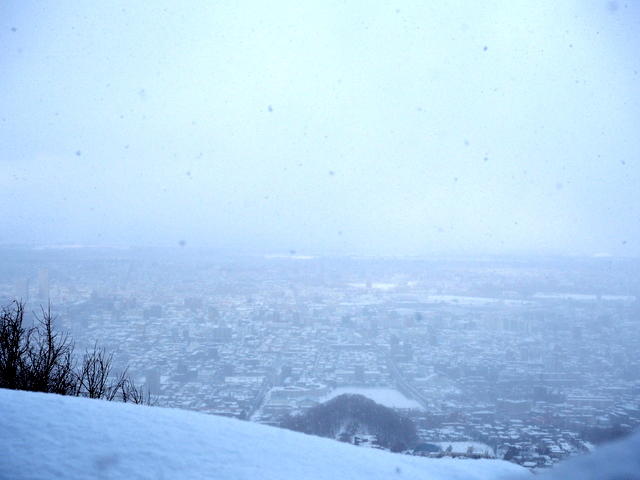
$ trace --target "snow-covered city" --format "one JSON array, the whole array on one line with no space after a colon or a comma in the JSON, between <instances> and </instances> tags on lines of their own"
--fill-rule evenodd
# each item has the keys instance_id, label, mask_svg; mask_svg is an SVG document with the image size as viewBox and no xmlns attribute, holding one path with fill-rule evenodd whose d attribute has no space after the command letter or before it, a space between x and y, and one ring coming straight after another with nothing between
<instances>
[{"instance_id":1,"label":"snow-covered city","mask_svg":"<svg viewBox=\"0 0 640 480\"><path fill-rule=\"evenodd\" d=\"M500 458L538 472L574 455L591 451L595 445L624 436L640 424L640 342L637 264L609 259L404 259L261 257L220 258L210 252L174 251L171 262L167 250L46 248L8 250L0 290L3 298L25 298L33 311L50 301L60 326L70 332L81 351L99 340L157 400L157 404L281 426L287 416L299 414L342 394L360 394L413 420L419 440L398 449L405 453L433 457ZM378 448L375 436L359 431L342 441Z\"/></svg>"}]
</instances>

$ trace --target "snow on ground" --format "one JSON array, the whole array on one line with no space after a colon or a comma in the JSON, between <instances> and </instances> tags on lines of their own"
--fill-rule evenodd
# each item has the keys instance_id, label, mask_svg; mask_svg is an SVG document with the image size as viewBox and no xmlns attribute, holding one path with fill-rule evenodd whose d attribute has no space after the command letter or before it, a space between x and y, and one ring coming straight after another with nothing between
<instances>
[{"instance_id":1,"label":"snow on ground","mask_svg":"<svg viewBox=\"0 0 640 480\"><path fill-rule=\"evenodd\" d=\"M532 303L525 300L518 300L498 298L481 297L450 295L443 295L430 295L425 299L429 303L439 303L463 305L478 306L484 306L498 303L508 305L526 305Z\"/></svg>"},{"instance_id":2,"label":"snow on ground","mask_svg":"<svg viewBox=\"0 0 640 480\"><path fill-rule=\"evenodd\" d=\"M394 283L386 283L379 282L375 283L372 283L371 286L372 289L385 290L391 290L396 289L398 285ZM367 283L348 283L347 285L354 288L367 288Z\"/></svg>"},{"instance_id":3,"label":"snow on ground","mask_svg":"<svg viewBox=\"0 0 640 480\"><path fill-rule=\"evenodd\" d=\"M586 454L561 463L557 467L537 477L542 480L640 480L640 431L633 435L621 440L597 447L591 454Z\"/></svg>"},{"instance_id":4,"label":"snow on ground","mask_svg":"<svg viewBox=\"0 0 640 480\"><path fill-rule=\"evenodd\" d=\"M603 295L599 296L595 294L558 293L539 293L533 294L533 298L540 299L563 300L586 301L596 301L599 299L606 301L615 301L632 302L636 300L636 297L631 295Z\"/></svg>"},{"instance_id":5,"label":"snow on ground","mask_svg":"<svg viewBox=\"0 0 640 480\"><path fill-rule=\"evenodd\" d=\"M330 479L373 480L377 479L464 480L530 478L528 472L517 465L496 460L427 459L356 447L331 440L238 420L182 410L125 404L48 394L0 390L0 478L13 480L66 479L217 479L222 480L269 479Z\"/></svg>"},{"instance_id":6,"label":"snow on ground","mask_svg":"<svg viewBox=\"0 0 640 480\"><path fill-rule=\"evenodd\" d=\"M320 402L324 402L343 394L359 394L365 396L379 404L392 408L423 410L423 408L418 402L405 396L398 390L386 388L349 387L340 387L333 390L328 394L321 398Z\"/></svg>"},{"instance_id":7,"label":"snow on ground","mask_svg":"<svg viewBox=\"0 0 640 480\"><path fill-rule=\"evenodd\" d=\"M435 444L442 448L442 450L446 450L450 445L452 448L452 452L457 453L466 453L469 447L473 447L473 452L477 454L482 454L486 452L495 457L495 453L492 447L484 443L471 441L458 441L456 442L426 442Z\"/></svg>"}]
</instances>

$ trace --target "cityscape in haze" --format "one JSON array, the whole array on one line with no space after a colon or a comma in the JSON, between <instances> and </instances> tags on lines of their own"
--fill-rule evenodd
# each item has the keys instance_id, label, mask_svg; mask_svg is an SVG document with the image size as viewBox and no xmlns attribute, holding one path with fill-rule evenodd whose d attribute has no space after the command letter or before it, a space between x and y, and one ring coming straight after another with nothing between
<instances>
[{"instance_id":1,"label":"cityscape in haze","mask_svg":"<svg viewBox=\"0 0 640 480\"><path fill-rule=\"evenodd\" d=\"M584 480L640 480L640 198L640 0L304 0L74 1L0 0L0 478L15 480L156 478L240 480L405 478L444 480L515 480L536 474ZM569 474L580 461L591 476Z\"/></svg>"},{"instance_id":2,"label":"cityscape in haze","mask_svg":"<svg viewBox=\"0 0 640 480\"><path fill-rule=\"evenodd\" d=\"M592 450L598 444L627 435L640 424L640 316L638 260L607 258L500 257L456 258L414 258L320 257L295 254L231 257L208 250L191 251L187 246L170 249L30 248L4 248L0 294L4 300L23 299L33 313L50 302L59 326L69 331L81 352L97 341L114 353L118 368L124 368L156 398L158 404L279 426L287 416L299 414L342 393L362 394L409 417L415 424L421 444L449 447L510 460L532 469L547 468L567 457Z\"/></svg>"}]
</instances>

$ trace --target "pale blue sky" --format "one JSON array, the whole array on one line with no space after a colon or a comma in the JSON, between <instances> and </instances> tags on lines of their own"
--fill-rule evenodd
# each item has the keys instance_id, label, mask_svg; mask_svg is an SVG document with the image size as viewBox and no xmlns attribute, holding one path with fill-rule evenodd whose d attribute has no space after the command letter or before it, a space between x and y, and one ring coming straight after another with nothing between
<instances>
[{"instance_id":1,"label":"pale blue sky","mask_svg":"<svg viewBox=\"0 0 640 480\"><path fill-rule=\"evenodd\" d=\"M312 253L409 254L460 253L535 253L640 255L640 1L369 2L257 2L219 1L87 2L13 0L0 3L0 207L3 219L0 243L175 244L205 245L261 252L294 250Z\"/></svg>"}]
</instances>

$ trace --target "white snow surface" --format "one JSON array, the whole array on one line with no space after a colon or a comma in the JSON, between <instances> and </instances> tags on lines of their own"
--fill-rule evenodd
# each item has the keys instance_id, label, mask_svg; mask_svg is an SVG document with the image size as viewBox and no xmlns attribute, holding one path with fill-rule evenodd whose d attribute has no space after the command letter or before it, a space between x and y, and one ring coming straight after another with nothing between
<instances>
[{"instance_id":1,"label":"white snow surface","mask_svg":"<svg viewBox=\"0 0 640 480\"><path fill-rule=\"evenodd\" d=\"M423 407L415 400L408 398L399 391L394 389L386 388L358 387L352 387L339 387L333 390L327 395L322 398L320 402L324 402L343 394L359 394L365 396L379 404L392 408L408 409L423 410Z\"/></svg>"},{"instance_id":2,"label":"white snow surface","mask_svg":"<svg viewBox=\"0 0 640 480\"><path fill-rule=\"evenodd\" d=\"M640 430L633 434L623 439L600 446L594 449L593 453L585 454L561 463L549 471L539 476L539 480L640 480Z\"/></svg>"},{"instance_id":3,"label":"white snow surface","mask_svg":"<svg viewBox=\"0 0 640 480\"><path fill-rule=\"evenodd\" d=\"M226 480L261 479L348 479L489 480L531 478L529 472L514 464L497 460L427 459L356 447L331 440L238 420L175 409L141 406L40 393L0 390L0 478L13 480L36 479L217 479Z\"/></svg>"}]
</instances>

